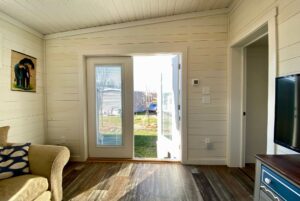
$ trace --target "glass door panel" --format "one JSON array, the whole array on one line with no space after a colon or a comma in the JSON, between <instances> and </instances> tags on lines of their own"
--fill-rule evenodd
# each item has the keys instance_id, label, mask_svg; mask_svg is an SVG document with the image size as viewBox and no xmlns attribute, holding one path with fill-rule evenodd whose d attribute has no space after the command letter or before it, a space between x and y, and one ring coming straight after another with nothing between
<instances>
[{"instance_id":1,"label":"glass door panel","mask_svg":"<svg viewBox=\"0 0 300 201\"><path fill-rule=\"evenodd\" d=\"M107 145L114 146L122 145L122 135L123 131L122 126L122 89L122 70L121 66L96 66L95 70L96 99L96 132L97 146Z\"/></svg>"},{"instance_id":2,"label":"glass door panel","mask_svg":"<svg viewBox=\"0 0 300 201\"><path fill-rule=\"evenodd\" d=\"M174 102L172 84L171 86L172 80L172 74L169 72L165 73L162 73L161 82L161 100L162 108L161 106L162 112L161 110L162 118L162 135L167 138L171 140L172 140L172 122L173 124L172 118L174 111L174 106L175 108Z\"/></svg>"}]
</instances>

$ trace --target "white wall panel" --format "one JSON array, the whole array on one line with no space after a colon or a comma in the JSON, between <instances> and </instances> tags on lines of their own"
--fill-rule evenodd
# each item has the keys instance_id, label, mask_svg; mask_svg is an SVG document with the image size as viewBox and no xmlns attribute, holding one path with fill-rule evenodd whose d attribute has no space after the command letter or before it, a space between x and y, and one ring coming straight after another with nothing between
<instances>
[{"instance_id":1,"label":"white wall panel","mask_svg":"<svg viewBox=\"0 0 300 201\"><path fill-rule=\"evenodd\" d=\"M8 140L11 142L22 142L43 143L45 142L44 113L44 92L43 79L44 65L43 67L44 60L43 56L44 52L44 44L43 40L34 35L15 26L10 23L0 19L0 60L1 58L0 67L0 126L10 125ZM11 73L11 50L15 50L37 58L37 93L10 91Z\"/></svg>"},{"instance_id":2,"label":"white wall panel","mask_svg":"<svg viewBox=\"0 0 300 201\"><path fill-rule=\"evenodd\" d=\"M226 70L227 54L226 50L227 44L227 15L210 16L200 17L192 19L161 23L114 30L103 31L99 32L46 40L47 92L48 130L48 137L51 143L56 143L60 141L60 133L63 133L66 140L67 146L75 147L72 152L72 156L79 157L79 151L80 137L84 132L78 128L78 122L81 116L78 97L79 91L79 75L80 63L79 59L82 52L93 52L119 50L130 53L133 52L145 52L150 49L170 48L180 46L188 49L188 66L184 66L188 71L188 115L188 132L187 134L188 142L193 141L192 136L210 136L216 142L212 142L214 149L206 149L201 145L192 147L188 146L188 158L191 163L200 163L209 159L212 164L217 156L217 163L225 161L225 154L226 140L225 140L227 125L227 85ZM202 104L201 100L202 86L211 87L211 104ZM190 86L192 77L200 79L200 86L196 88Z\"/></svg>"}]
</instances>

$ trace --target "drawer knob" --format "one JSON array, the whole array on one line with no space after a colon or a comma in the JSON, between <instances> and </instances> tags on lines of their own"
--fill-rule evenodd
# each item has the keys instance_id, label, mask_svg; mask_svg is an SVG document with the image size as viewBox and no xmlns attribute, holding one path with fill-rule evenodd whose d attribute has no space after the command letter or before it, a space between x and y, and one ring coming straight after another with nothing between
<instances>
[{"instance_id":1,"label":"drawer knob","mask_svg":"<svg viewBox=\"0 0 300 201\"><path fill-rule=\"evenodd\" d=\"M267 178L264 179L264 180L266 184L270 184L271 183L271 179Z\"/></svg>"}]
</instances>

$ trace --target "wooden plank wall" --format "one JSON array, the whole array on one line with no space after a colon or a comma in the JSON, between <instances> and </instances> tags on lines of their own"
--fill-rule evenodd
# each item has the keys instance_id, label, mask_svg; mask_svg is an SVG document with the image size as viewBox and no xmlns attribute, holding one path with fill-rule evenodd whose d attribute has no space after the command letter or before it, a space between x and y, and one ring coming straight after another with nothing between
<instances>
[{"instance_id":1,"label":"wooden plank wall","mask_svg":"<svg viewBox=\"0 0 300 201\"><path fill-rule=\"evenodd\" d=\"M216 15L184 20L161 23L93 33L46 40L46 53L47 101L48 137L50 143L59 143L63 135L74 157L79 156L80 138L83 131L79 129L79 118L81 114L79 108L79 56L80 52L88 51L90 52L108 49L137 50L141 51L153 48L180 46L188 48L188 67L188 86L188 160L192 163L225 163L227 122L227 44L228 32L227 24L228 22L227 15ZM201 99L203 86L208 86L211 90L211 104L202 104ZM205 149L204 139L209 136L213 145L210 150ZM200 87L192 87L190 84L192 78L200 78Z\"/></svg>"},{"instance_id":2,"label":"wooden plank wall","mask_svg":"<svg viewBox=\"0 0 300 201\"><path fill-rule=\"evenodd\" d=\"M299 0L250 0L252 1L244 0L240 0L237 7L233 9L229 15L229 42L234 41L236 37L245 30L248 26L252 24L262 16L275 7L278 7L278 15L277 19L278 29L278 76L296 73L300 73L300 4ZM277 146L276 153L295 153L280 146Z\"/></svg>"},{"instance_id":3,"label":"wooden plank wall","mask_svg":"<svg viewBox=\"0 0 300 201\"><path fill-rule=\"evenodd\" d=\"M11 142L21 142L44 143L45 139L44 124L44 89L43 82L44 44L43 39L40 38L19 28L4 20L0 19L0 98L0 126L10 125L11 127L8 140ZM32 56L37 58L37 93L14 92L10 90L11 62L11 50L15 50Z\"/></svg>"}]
</instances>

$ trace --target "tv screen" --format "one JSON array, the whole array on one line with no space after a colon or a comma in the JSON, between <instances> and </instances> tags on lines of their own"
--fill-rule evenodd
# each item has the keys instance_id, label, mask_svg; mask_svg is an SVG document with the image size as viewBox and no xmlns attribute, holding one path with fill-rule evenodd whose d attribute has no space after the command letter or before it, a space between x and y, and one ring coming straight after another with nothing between
<instances>
[{"instance_id":1,"label":"tv screen","mask_svg":"<svg viewBox=\"0 0 300 201\"><path fill-rule=\"evenodd\" d=\"M300 112L300 74L276 78L276 83L275 118L275 129L274 142L278 144L291 149L295 151L300 152L300 116L299 118Z\"/></svg>"}]
</instances>

